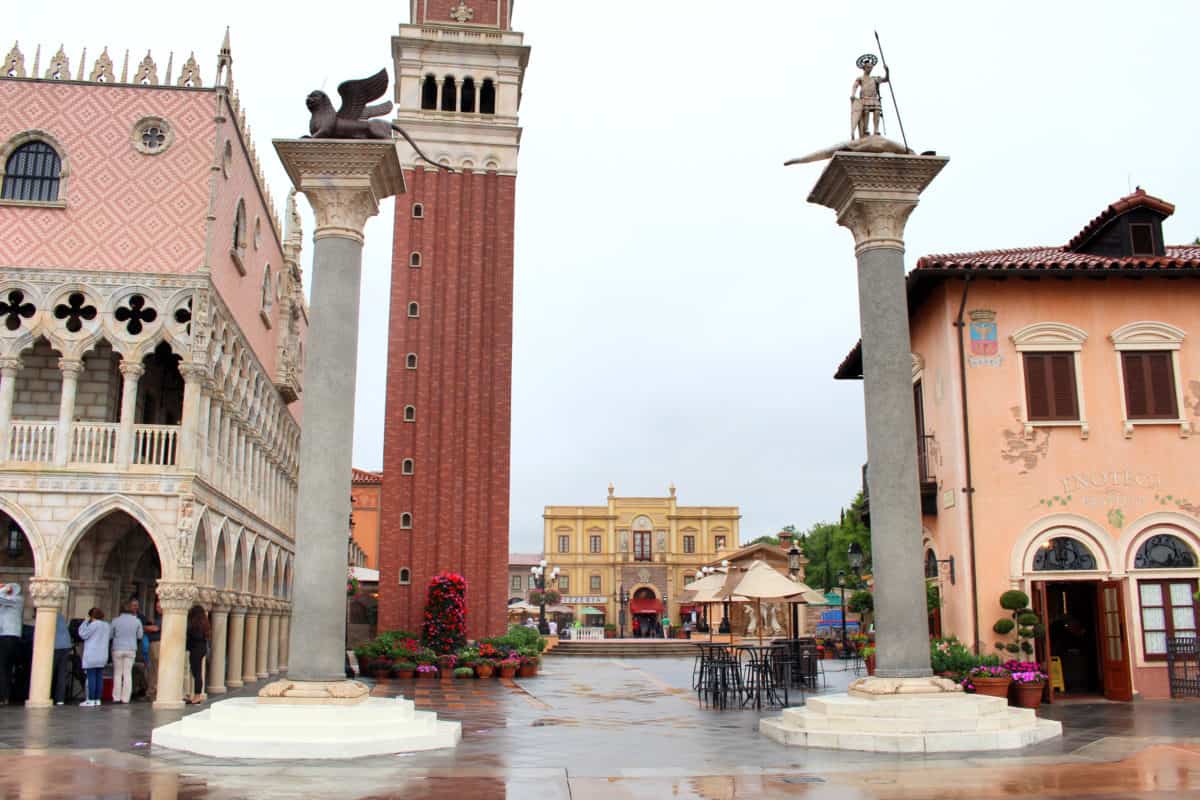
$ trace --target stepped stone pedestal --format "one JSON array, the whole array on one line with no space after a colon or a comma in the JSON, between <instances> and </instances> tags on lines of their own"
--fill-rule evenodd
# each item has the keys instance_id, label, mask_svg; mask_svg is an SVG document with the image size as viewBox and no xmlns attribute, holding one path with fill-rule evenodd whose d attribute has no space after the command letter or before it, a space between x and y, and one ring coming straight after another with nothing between
<instances>
[{"instance_id":1,"label":"stepped stone pedestal","mask_svg":"<svg viewBox=\"0 0 1200 800\"><path fill-rule=\"evenodd\" d=\"M937 678L899 679L867 678L854 683L847 694L809 697L805 706L785 709L779 717L761 719L760 732L769 738L786 745L867 751L917 753L1016 749L1062 735L1061 722L1038 718L1034 710L1010 707L1006 699L965 693L951 681Z\"/></svg>"}]
</instances>

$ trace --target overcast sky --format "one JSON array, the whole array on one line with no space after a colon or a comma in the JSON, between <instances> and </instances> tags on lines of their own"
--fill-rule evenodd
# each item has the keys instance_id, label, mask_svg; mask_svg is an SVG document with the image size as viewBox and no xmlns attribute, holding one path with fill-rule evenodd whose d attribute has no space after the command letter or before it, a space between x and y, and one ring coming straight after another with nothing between
<instances>
[{"instance_id":1,"label":"overcast sky","mask_svg":"<svg viewBox=\"0 0 1200 800\"><path fill-rule=\"evenodd\" d=\"M858 337L852 238L826 209L804 203L821 165L782 168L782 161L846 139L855 57L874 48L873 28L880 30L910 145L952 157L907 225L909 263L924 253L1064 243L1103 207L1138 185L1179 207L1166 226L1168 243L1185 243L1200 235L1195 43L1200 4L1189 2L834 3L605 0L517 0L514 23L533 50L520 112L524 129L517 197L511 550L540 550L543 505L602 503L610 480L620 495L662 495L673 481L683 504L739 504L743 540L793 524L833 519L857 490L865 454L860 383L832 381L832 371ZM390 39L407 13L407 2L255 4L214 0L197 5L8 4L0 52L19 39L29 66L36 43L43 45L42 63L63 42L76 70L81 48L88 47L87 71L105 44L117 65L126 47L135 61L150 47L162 71L172 48L177 66L193 49L209 83L225 24L232 26L234 74L276 197L289 187L268 140L306 133L305 93L391 66ZM365 469L381 466L392 204L367 226L354 462ZM889 99L888 135L900 138Z\"/></svg>"}]
</instances>

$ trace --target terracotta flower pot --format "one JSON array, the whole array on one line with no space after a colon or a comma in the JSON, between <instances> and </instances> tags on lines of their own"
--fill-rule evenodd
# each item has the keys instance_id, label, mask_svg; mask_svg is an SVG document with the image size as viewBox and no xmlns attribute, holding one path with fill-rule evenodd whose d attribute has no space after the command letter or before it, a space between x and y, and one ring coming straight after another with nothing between
<instances>
[{"instance_id":1,"label":"terracotta flower pot","mask_svg":"<svg viewBox=\"0 0 1200 800\"><path fill-rule=\"evenodd\" d=\"M416 672L415 674L418 679L431 679L436 678L438 673L434 672Z\"/></svg>"},{"instance_id":2,"label":"terracotta flower pot","mask_svg":"<svg viewBox=\"0 0 1200 800\"><path fill-rule=\"evenodd\" d=\"M524 678L531 678L536 676L537 672L537 666L533 664L521 665L518 671L518 676Z\"/></svg>"},{"instance_id":3,"label":"terracotta flower pot","mask_svg":"<svg viewBox=\"0 0 1200 800\"><path fill-rule=\"evenodd\" d=\"M377 681L385 681L389 679L390 675L389 670L378 670L372 673L372 677Z\"/></svg>"},{"instance_id":4,"label":"terracotta flower pot","mask_svg":"<svg viewBox=\"0 0 1200 800\"><path fill-rule=\"evenodd\" d=\"M396 672L397 678L402 679L412 679L414 675L414 671L410 670L400 670Z\"/></svg>"},{"instance_id":5,"label":"terracotta flower pot","mask_svg":"<svg viewBox=\"0 0 1200 800\"><path fill-rule=\"evenodd\" d=\"M476 667L476 674L481 679L489 678L492 676L494 669L491 665L481 665Z\"/></svg>"},{"instance_id":6,"label":"terracotta flower pot","mask_svg":"<svg viewBox=\"0 0 1200 800\"><path fill-rule=\"evenodd\" d=\"M875 674L876 666L876 656L872 654L865 657L865 663L868 676L872 676Z\"/></svg>"},{"instance_id":7,"label":"terracotta flower pot","mask_svg":"<svg viewBox=\"0 0 1200 800\"><path fill-rule=\"evenodd\" d=\"M1035 709L1039 707L1042 701L1045 682L1041 681L1036 683L1014 684L1011 689L1012 695L1011 701L1016 707Z\"/></svg>"},{"instance_id":8,"label":"terracotta flower pot","mask_svg":"<svg viewBox=\"0 0 1200 800\"><path fill-rule=\"evenodd\" d=\"M976 690L977 694L989 696L1005 698L1007 699L1011 678L1007 677L971 677L970 679Z\"/></svg>"},{"instance_id":9,"label":"terracotta flower pot","mask_svg":"<svg viewBox=\"0 0 1200 800\"><path fill-rule=\"evenodd\" d=\"M499 669L499 677L505 679L511 679L516 676L517 668L514 666L501 666Z\"/></svg>"},{"instance_id":10,"label":"terracotta flower pot","mask_svg":"<svg viewBox=\"0 0 1200 800\"><path fill-rule=\"evenodd\" d=\"M607 628L604 632L604 639L612 639L616 638L617 631L613 630L607 630Z\"/></svg>"}]
</instances>

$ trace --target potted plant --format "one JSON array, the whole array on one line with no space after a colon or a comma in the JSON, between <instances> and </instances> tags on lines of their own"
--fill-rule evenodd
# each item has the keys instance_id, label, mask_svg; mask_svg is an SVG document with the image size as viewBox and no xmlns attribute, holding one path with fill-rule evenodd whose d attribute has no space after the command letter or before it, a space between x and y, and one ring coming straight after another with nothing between
<instances>
[{"instance_id":1,"label":"potted plant","mask_svg":"<svg viewBox=\"0 0 1200 800\"><path fill-rule=\"evenodd\" d=\"M415 672L417 666L414 662L408 661L398 661L392 663L391 674L398 679L411 679Z\"/></svg>"},{"instance_id":2,"label":"potted plant","mask_svg":"<svg viewBox=\"0 0 1200 800\"><path fill-rule=\"evenodd\" d=\"M955 637L950 637L932 640L930 647L930 654L931 666L935 674L954 680L958 680L976 664L975 657L968 648Z\"/></svg>"},{"instance_id":3,"label":"potted plant","mask_svg":"<svg viewBox=\"0 0 1200 800\"><path fill-rule=\"evenodd\" d=\"M1009 661L1003 667L1008 669L1012 677L1011 698L1012 704L1018 707L1036 709L1041 704L1047 676L1036 662L1029 662Z\"/></svg>"},{"instance_id":4,"label":"potted plant","mask_svg":"<svg viewBox=\"0 0 1200 800\"><path fill-rule=\"evenodd\" d=\"M1029 608L1029 596L1018 590L1010 590L1003 593L999 599L1000 606L1010 612L1009 616L998 619L993 626L993 631L1003 637L1015 632L1014 641L996 641L995 646L998 651L1016 656L1019 652L1029 656L1034 654L1033 640L1044 631L1039 616Z\"/></svg>"},{"instance_id":5,"label":"potted plant","mask_svg":"<svg viewBox=\"0 0 1200 800\"><path fill-rule=\"evenodd\" d=\"M968 676L977 694L1007 698L1011 677L1010 672L999 665L999 658L992 656L980 657L979 663L971 669Z\"/></svg>"},{"instance_id":6,"label":"potted plant","mask_svg":"<svg viewBox=\"0 0 1200 800\"><path fill-rule=\"evenodd\" d=\"M611 639L616 638L617 628L615 624L611 623L606 623L603 627L605 639Z\"/></svg>"},{"instance_id":7,"label":"potted plant","mask_svg":"<svg viewBox=\"0 0 1200 800\"><path fill-rule=\"evenodd\" d=\"M537 673L540 656L535 652L530 652L527 648L522 649L526 651L519 654L519 662L518 677L527 678L535 677Z\"/></svg>"},{"instance_id":8,"label":"potted plant","mask_svg":"<svg viewBox=\"0 0 1200 800\"><path fill-rule=\"evenodd\" d=\"M475 678L475 671L472 667L466 666L461 666L453 669L453 678L459 679Z\"/></svg>"},{"instance_id":9,"label":"potted plant","mask_svg":"<svg viewBox=\"0 0 1200 800\"><path fill-rule=\"evenodd\" d=\"M377 657L368 662L368 671L375 680L382 681L389 679L392 664L391 660L386 657Z\"/></svg>"},{"instance_id":10,"label":"potted plant","mask_svg":"<svg viewBox=\"0 0 1200 800\"><path fill-rule=\"evenodd\" d=\"M481 679L491 678L496 664L490 659L484 658L480 658L475 661L474 669L477 676Z\"/></svg>"},{"instance_id":11,"label":"potted plant","mask_svg":"<svg viewBox=\"0 0 1200 800\"><path fill-rule=\"evenodd\" d=\"M437 657L437 664L440 676L444 679L448 680L453 677L453 671L457 665L457 658L451 654L445 654Z\"/></svg>"},{"instance_id":12,"label":"potted plant","mask_svg":"<svg viewBox=\"0 0 1200 800\"><path fill-rule=\"evenodd\" d=\"M437 677L438 673L437 667L432 664L425 663L427 664L420 664L417 666L415 674L418 679L431 679Z\"/></svg>"},{"instance_id":13,"label":"potted plant","mask_svg":"<svg viewBox=\"0 0 1200 800\"><path fill-rule=\"evenodd\" d=\"M862 653L866 667L868 676L874 676L876 667L876 647L872 645L868 645L862 648Z\"/></svg>"},{"instance_id":14,"label":"potted plant","mask_svg":"<svg viewBox=\"0 0 1200 800\"><path fill-rule=\"evenodd\" d=\"M520 665L520 658L514 655L510 655L499 662L499 676L503 679L511 679L515 676Z\"/></svg>"}]
</instances>

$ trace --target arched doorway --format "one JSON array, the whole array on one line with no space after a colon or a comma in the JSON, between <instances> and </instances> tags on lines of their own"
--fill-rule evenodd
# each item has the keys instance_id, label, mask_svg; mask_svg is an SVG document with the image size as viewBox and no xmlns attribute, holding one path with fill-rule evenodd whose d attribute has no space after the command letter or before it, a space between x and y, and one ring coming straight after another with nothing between
<instances>
[{"instance_id":1,"label":"arched doorway","mask_svg":"<svg viewBox=\"0 0 1200 800\"><path fill-rule=\"evenodd\" d=\"M26 634L33 619L34 610L29 597L29 581L35 573L35 556L34 549L22 526L4 512L0 510L0 586L7 584L16 584L23 601L21 634L15 637L5 636L0 640L0 702L20 702L27 698L32 660L32 640Z\"/></svg>"},{"instance_id":2,"label":"arched doorway","mask_svg":"<svg viewBox=\"0 0 1200 800\"><path fill-rule=\"evenodd\" d=\"M72 620L86 618L89 608L99 607L110 621L128 600L136 598L144 608L152 607L158 581L162 576L161 556L150 534L141 523L128 512L117 508L92 522L75 543L67 560L66 574L71 582L67 609Z\"/></svg>"},{"instance_id":3,"label":"arched doorway","mask_svg":"<svg viewBox=\"0 0 1200 800\"><path fill-rule=\"evenodd\" d=\"M661 620L663 612L663 605L656 592L652 587L644 586L636 589L630 599L629 604L633 630L633 637L638 638L657 638L662 636Z\"/></svg>"}]
</instances>

